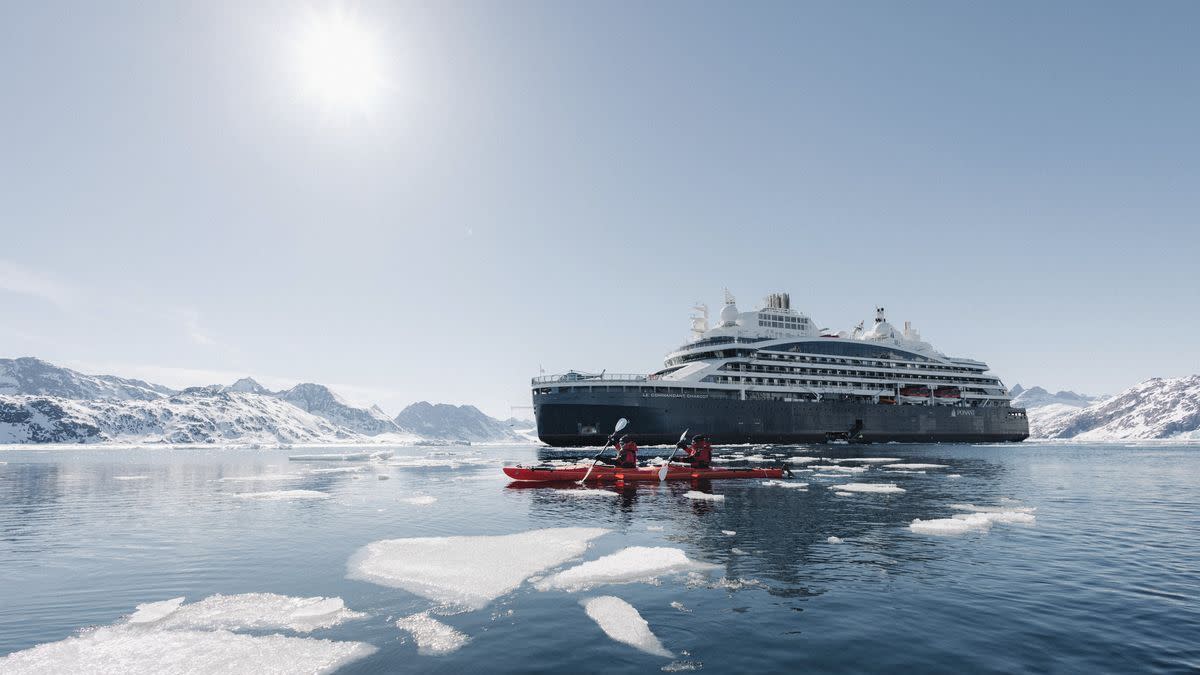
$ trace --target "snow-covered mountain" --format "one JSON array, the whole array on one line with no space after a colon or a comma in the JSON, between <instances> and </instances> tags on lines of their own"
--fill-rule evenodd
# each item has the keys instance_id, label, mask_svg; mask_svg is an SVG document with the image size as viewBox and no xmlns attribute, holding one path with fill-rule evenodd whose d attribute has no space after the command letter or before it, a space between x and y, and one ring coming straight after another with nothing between
<instances>
[{"instance_id":1,"label":"snow-covered mountain","mask_svg":"<svg viewBox=\"0 0 1200 675\"><path fill-rule=\"evenodd\" d=\"M120 400L108 399L80 400L43 396L0 396L0 443L82 443L110 441L180 443L253 442L311 443L362 440L360 436L274 397L222 391L215 387L198 387L158 400Z\"/></svg>"},{"instance_id":2,"label":"snow-covered mountain","mask_svg":"<svg viewBox=\"0 0 1200 675\"><path fill-rule=\"evenodd\" d=\"M37 358L25 357L14 359L0 359L0 395L11 395L20 394L80 400L106 399L125 400L154 400L177 393L172 389L138 380L105 375L99 376L86 375L73 370L57 366Z\"/></svg>"},{"instance_id":3,"label":"snow-covered mountain","mask_svg":"<svg viewBox=\"0 0 1200 675\"><path fill-rule=\"evenodd\" d=\"M490 417L471 405L456 406L447 404L434 404L422 401L408 406L394 419L395 424L427 438L481 442L497 442L526 440L507 423Z\"/></svg>"},{"instance_id":4,"label":"snow-covered mountain","mask_svg":"<svg viewBox=\"0 0 1200 675\"><path fill-rule=\"evenodd\" d=\"M326 386L312 383L302 383L288 390L274 395L304 410L357 433L370 436L386 433L398 433L404 431L375 405L370 408L360 408L350 405Z\"/></svg>"},{"instance_id":5,"label":"snow-covered mountain","mask_svg":"<svg viewBox=\"0 0 1200 675\"><path fill-rule=\"evenodd\" d=\"M146 382L104 375L87 375L34 358L0 359L0 443L158 442L163 443L262 443L408 442L422 439L375 406L363 408L352 406L324 385L307 383L273 393L248 376L228 386L214 385L187 388L181 391ZM487 416L470 406L424 405L434 412L412 416L423 421L428 439L495 441L518 439L504 423Z\"/></svg>"},{"instance_id":6,"label":"snow-covered mountain","mask_svg":"<svg viewBox=\"0 0 1200 675\"><path fill-rule=\"evenodd\" d=\"M1200 374L1187 377L1166 379L1158 378L1147 380L1116 395L1083 407L1052 404L1029 410L1031 437L1043 438L1091 440L1133 439L1200 439Z\"/></svg>"},{"instance_id":7,"label":"snow-covered mountain","mask_svg":"<svg viewBox=\"0 0 1200 675\"><path fill-rule=\"evenodd\" d=\"M1100 397L1089 396L1070 391L1060 391L1052 394L1042 387L1036 386L1026 389L1018 384L1009 391L1014 397L1012 403L1014 407L1036 408L1048 405L1062 405L1074 407L1085 407L1097 401Z\"/></svg>"}]
</instances>

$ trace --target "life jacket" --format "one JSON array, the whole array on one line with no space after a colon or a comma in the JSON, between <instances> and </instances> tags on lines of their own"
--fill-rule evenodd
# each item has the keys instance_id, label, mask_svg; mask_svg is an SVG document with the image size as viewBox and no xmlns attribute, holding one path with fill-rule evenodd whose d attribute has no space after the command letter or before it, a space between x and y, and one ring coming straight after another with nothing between
<instances>
[{"instance_id":1,"label":"life jacket","mask_svg":"<svg viewBox=\"0 0 1200 675\"><path fill-rule=\"evenodd\" d=\"M707 440L696 440L688 450L690 457L697 461L704 463L711 463L712 457L712 446Z\"/></svg>"},{"instance_id":2,"label":"life jacket","mask_svg":"<svg viewBox=\"0 0 1200 675\"><path fill-rule=\"evenodd\" d=\"M629 468L637 466L637 456L638 446L632 441L628 441L621 446L617 460L619 465Z\"/></svg>"}]
</instances>

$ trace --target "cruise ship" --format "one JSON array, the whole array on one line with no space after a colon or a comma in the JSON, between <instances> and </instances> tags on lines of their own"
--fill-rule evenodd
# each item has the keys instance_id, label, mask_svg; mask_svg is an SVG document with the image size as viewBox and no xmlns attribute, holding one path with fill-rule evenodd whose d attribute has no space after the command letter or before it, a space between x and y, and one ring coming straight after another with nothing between
<instances>
[{"instance_id":1,"label":"cruise ship","mask_svg":"<svg viewBox=\"0 0 1200 675\"><path fill-rule=\"evenodd\" d=\"M576 372L533 378L532 395L539 439L552 446L602 446L621 417L630 420L628 431L642 444L674 444L683 430L709 434L714 443L913 442L976 442L1021 441L1029 436L1025 409L1013 407L1008 390L983 361L947 356L931 347L907 321L901 331L887 321L884 308L877 307L873 325L840 332L818 329L810 317L792 308L788 293L769 294L760 310L740 312L728 290L716 325L711 327L707 306L696 305L689 342L667 355L662 369L648 375Z\"/></svg>"}]
</instances>

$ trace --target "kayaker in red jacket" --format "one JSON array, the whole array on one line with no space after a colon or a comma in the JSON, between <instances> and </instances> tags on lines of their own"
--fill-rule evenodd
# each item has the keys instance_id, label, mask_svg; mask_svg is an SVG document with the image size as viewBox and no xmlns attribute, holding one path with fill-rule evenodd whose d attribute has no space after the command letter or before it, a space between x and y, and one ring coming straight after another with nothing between
<instances>
[{"instance_id":1,"label":"kayaker in red jacket","mask_svg":"<svg viewBox=\"0 0 1200 675\"><path fill-rule=\"evenodd\" d=\"M631 436L622 436L614 447L618 451L615 460L609 460L605 458L601 458L596 461L609 465L622 468L637 468L637 454L638 448Z\"/></svg>"},{"instance_id":2,"label":"kayaker in red jacket","mask_svg":"<svg viewBox=\"0 0 1200 675\"><path fill-rule=\"evenodd\" d=\"M687 456L680 460L684 463L689 464L695 468L706 468L710 467L712 459L712 446L706 435L700 434L693 437L691 445L683 448L687 453Z\"/></svg>"}]
</instances>

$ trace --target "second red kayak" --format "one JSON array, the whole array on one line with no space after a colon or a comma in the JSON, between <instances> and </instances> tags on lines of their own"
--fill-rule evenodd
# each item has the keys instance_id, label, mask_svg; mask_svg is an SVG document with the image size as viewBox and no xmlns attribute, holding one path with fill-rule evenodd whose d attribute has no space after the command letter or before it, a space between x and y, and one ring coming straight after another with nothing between
<instances>
[{"instance_id":1,"label":"second red kayak","mask_svg":"<svg viewBox=\"0 0 1200 675\"><path fill-rule=\"evenodd\" d=\"M697 480L751 478L782 478L783 468L694 468L686 466L672 466L668 471L666 480ZM548 482L560 482L579 481L587 474L588 465L559 467L541 466L527 467L519 466L503 467L504 474L517 481ZM640 467L636 469L597 465L587 478L587 482L648 481L659 481L659 466Z\"/></svg>"}]
</instances>

